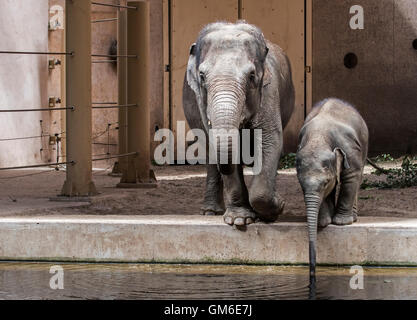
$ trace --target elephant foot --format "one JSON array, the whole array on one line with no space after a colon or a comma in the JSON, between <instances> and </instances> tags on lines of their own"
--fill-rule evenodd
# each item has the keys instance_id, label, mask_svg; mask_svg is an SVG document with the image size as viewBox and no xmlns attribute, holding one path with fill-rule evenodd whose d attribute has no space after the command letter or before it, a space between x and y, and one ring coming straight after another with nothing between
<instances>
[{"instance_id":1,"label":"elephant foot","mask_svg":"<svg viewBox=\"0 0 417 320\"><path fill-rule=\"evenodd\" d=\"M255 213L255 212L248 208L242 207L233 207L231 208L227 208L227 209L223 217L226 224L234 226L243 226L248 225L254 223L256 218Z\"/></svg>"},{"instance_id":2,"label":"elephant foot","mask_svg":"<svg viewBox=\"0 0 417 320\"><path fill-rule=\"evenodd\" d=\"M332 223L332 217L334 216L334 212L335 210L334 205L331 199L328 198L323 202L319 212L318 221L318 227L323 228L327 227L328 225Z\"/></svg>"},{"instance_id":3,"label":"elephant foot","mask_svg":"<svg viewBox=\"0 0 417 320\"><path fill-rule=\"evenodd\" d=\"M331 214L327 211L325 212L320 212L318 222L318 227L323 228L327 227L328 225L332 223L332 219Z\"/></svg>"},{"instance_id":4,"label":"elephant foot","mask_svg":"<svg viewBox=\"0 0 417 320\"><path fill-rule=\"evenodd\" d=\"M356 221L353 214L348 215L346 214L337 214L333 217L332 222L333 224L338 225L349 225Z\"/></svg>"},{"instance_id":5,"label":"elephant foot","mask_svg":"<svg viewBox=\"0 0 417 320\"><path fill-rule=\"evenodd\" d=\"M267 222L272 222L276 221L279 215L283 213L285 205L285 201L278 197L274 197L268 200L268 199L261 197L255 199L251 199L250 204L257 214L257 217L261 220Z\"/></svg>"},{"instance_id":6,"label":"elephant foot","mask_svg":"<svg viewBox=\"0 0 417 320\"><path fill-rule=\"evenodd\" d=\"M210 216L222 215L224 213L224 209L221 207L217 205L205 205L200 209L200 213L201 215Z\"/></svg>"}]
</instances>

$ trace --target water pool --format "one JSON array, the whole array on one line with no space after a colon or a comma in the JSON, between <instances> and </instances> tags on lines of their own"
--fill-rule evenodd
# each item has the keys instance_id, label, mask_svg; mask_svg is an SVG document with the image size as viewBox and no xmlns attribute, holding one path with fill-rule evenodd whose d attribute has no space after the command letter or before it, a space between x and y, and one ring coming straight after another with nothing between
<instances>
[{"instance_id":1,"label":"water pool","mask_svg":"<svg viewBox=\"0 0 417 320\"><path fill-rule=\"evenodd\" d=\"M132 264L94 264L2 262L0 266L0 299L188 299L308 299L312 294L309 288L308 267L278 266L205 265ZM316 299L417 299L417 268L364 268L364 288L353 290L350 285L352 275L349 268L319 267L317 271L317 279L315 295ZM62 266L64 289L51 289L50 284L51 277L50 268L56 265Z\"/></svg>"}]
</instances>

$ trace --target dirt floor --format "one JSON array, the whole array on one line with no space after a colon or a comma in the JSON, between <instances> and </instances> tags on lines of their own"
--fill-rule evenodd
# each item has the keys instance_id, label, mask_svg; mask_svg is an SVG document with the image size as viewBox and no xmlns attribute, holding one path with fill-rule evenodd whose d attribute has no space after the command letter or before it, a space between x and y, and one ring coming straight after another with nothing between
<instances>
[{"instance_id":1,"label":"dirt floor","mask_svg":"<svg viewBox=\"0 0 417 320\"><path fill-rule=\"evenodd\" d=\"M205 186L205 166L172 166L168 167L154 167L159 182L157 189L122 189L114 188L121 178L108 176L109 171L94 171L93 177L100 196L91 197L88 202L58 202L49 200L58 196L65 179L65 171L46 170L16 171L0 172L0 216L25 215L73 215L82 214L105 215L109 214L132 215L194 215L199 214L203 198ZM417 217L417 187L403 189L381 190L361 190L359 202L359 215L368 216ZM286 202L284 219L288 216L304 217L304 205L302 193L294 169L280 170L276 183L278 192ZM377 177L369 174L372 168L365 168L365 178L372 180ZM249 184L253 177L249 175L244 177Z\"/></svg>"}]
</instances>

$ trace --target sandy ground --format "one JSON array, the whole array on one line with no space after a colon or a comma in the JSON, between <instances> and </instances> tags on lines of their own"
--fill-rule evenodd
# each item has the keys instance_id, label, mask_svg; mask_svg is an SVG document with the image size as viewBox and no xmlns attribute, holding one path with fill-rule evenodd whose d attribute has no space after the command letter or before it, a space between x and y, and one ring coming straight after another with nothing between
<instances>
[{"instance_id":1,"label":"sandy ground","mask_svg":"<svg viewBox=\"0 0 417 320\"><path fill-rule=\"evenodd\" d=\"M121 178L108 176L109 171L97 171L93 172L93 178L100 195L90 198L88 202L56 202L49 199L58 196L65 179L65 171L46 170L14 171L0 172L0 216L25 215L70 215L85 214L104 215L109 214L132 215L194 215L199 213L203 198L205 186L205 166L171 166L169 167L154 167L159 182L157 189L122 189L114 188ZM417 187L412 188L387 190L361 190L359 203L360 215L367 216L417 217ZM283 220L290 216L304 217L304 204L301 190L294 169L280 171L276 182L278 193L287 201ZM371 168L367 168L365 178L372 179ZM252 176L246 175L246 182L250 183Z\"/></svg>"}]
</instances>

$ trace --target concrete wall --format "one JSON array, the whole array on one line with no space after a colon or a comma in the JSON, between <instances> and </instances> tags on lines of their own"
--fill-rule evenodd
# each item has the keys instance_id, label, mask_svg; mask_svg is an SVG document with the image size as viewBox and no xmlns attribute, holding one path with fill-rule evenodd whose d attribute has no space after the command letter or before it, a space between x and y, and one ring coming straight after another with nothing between
<instances>
[{"instance_id":1,"label":"concrete wall","mask_svg":"<svg viewBox=\"0 0 417 320\"><path fill-rule=\"evenodd\" d=\"M24 55L0 55L0 109L40 108L48 106L47 91L47 82L48 72L46 56ZM27 0L23 1L7 0L1 0L0 5L0 50L23 51L48 51L48 0ZM38 138L13 141L0 141L0 167L24 165L47 161L50 157L47 137L42 139ZM0 139L40 136L42 132L41 125L41 119L44 133L48 133L49 113L33 112L23 113L0 113Z\"/></svg>"},{"instance_id":2,"label":"concrete wall","mask_svg":"<svg viewBox=\"0 0 417 320\"><path fill-rule=\"evenodd\" d=\"M390 153L396 155L408 152L417 154L417 50L413 49L412 43L417 37L417 0L365 0L355 1L313 0L313 101L316 102L326 97L333 96L344 99L354 104L365 118L370 131L370 154ZM361 5L364 10L364 29L351 30L349 23L352 16L349 11L353 5ZM349 69L344 66L344 58L347 53L356 53L359 62L355 68Z\"/></svg>"}]
</instances>

